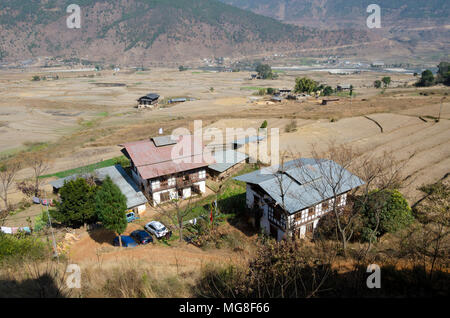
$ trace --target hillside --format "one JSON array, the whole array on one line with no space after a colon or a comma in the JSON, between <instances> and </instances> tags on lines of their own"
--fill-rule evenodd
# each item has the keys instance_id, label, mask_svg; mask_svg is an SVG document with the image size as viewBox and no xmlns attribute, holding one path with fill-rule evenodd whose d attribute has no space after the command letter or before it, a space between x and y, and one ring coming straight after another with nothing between
<instances>
[{"instance_id":1,"label":"hillside","mask_svg":"<svg viewBox=\"0 0 450 318\"><path fill-rule=\"evenodd\" d=\"M376 34L383 39L385 45L373 47L358 54L366 57L370 56L374 59L387 58L392 58L397 61L411 58L436 62L442 59L448 59L450 28L448 17L450 13L450 2L445 0L419 0L415 1L399 0L381 0L374 2L370 0L220 0L226 3L292 24L329 30L334 29L351 29L368 31L372 35ZM377 3L381 9L381 29L375 29L369 30L366 25L366 20L369 15L366 11L368 4Z\"/></svg>"},{"instance_id":2,"label":"hillside","mask_svg":"<svg viewBox=\"0 0 450 318\"><path fill-rule=\"evenodd\" d=\"M436 25L447 22L450 11L450 3L445 0L419 0L415 1L397 0L380 0L375 2L370 0L220 0L226 3L264 15L288 22L317 27L336 28L344 28L348 27L357 28L365 28L365 22L368 15L365 10L369 4L376 3L381 7L382 14L383 27L405 27L404 23L415 26Z\"/></svg>"},{"instance_id":3,"label":"hillside","mask_svg":"<svg viewBox=\"0 0 450 318\"><path fill-rule=\"evenodd\" d=\"M25 59L35 56L43 56L80 57L96 61L115 62L127 64L146 62L158 62L196 60L204 57L219 56L233 56L237 57L266 52L279 52L301 48L335 46L365 42L370 40L366 31L328 31L285 24L275 19L263 16L228 5L215 0L134 0L117 2L112 0L82 0L75 2L81 6L81 29L67 29L66 24L66 7L73 1L55 0L3 0L0 4L0 59L9 60Z\"/></svg>"}]
</instances>

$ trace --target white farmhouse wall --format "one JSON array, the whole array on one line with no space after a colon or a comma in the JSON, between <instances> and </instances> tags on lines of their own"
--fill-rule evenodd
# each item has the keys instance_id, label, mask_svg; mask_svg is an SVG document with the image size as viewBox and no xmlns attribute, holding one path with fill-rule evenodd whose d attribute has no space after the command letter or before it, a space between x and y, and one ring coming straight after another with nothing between
<instances>
[{"instance_id":1,"label":"white farmhouse wall","mask_svg":"<svg viewBox=\"0 0 450 318\"><path fill-rule=\"evenodd\" d=\"M199 187L201 193L205 193L206 191L206 182L204 181L200 181L193 184L196 185Z\"/></svg>"},{"instance_id":2,"label":"white farmhouse wall","mask_svg":"<svg viewBox=\"0 0 450 318\"><path fill-rule=\"evenodd\" d=\"M139 214L141 214L145 212L146 210L146 205L145 204L137 206L137 210Z\"/></svg>"},{"instance_id":3,"label":"white farmhouse wall","mask_svg":"<svg viewBox=\"0 0 450 318\"><path fill-rule=\"evenodd\" d=\"M184 188L183 191L183 198L187 198L191 197L191 189L189 186L188 188Z\"/></svg>"}]
</instances>

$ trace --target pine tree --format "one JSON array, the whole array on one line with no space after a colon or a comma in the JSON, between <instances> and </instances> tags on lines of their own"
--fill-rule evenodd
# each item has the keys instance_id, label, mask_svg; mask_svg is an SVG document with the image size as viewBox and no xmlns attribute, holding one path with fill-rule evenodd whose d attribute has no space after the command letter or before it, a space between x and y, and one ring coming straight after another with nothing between
<instances>
[{"instance_id":1,"label":"pine tree","mask_svg":"<svg viewBox=\"0 0 450 318\"><path fill-rule=\"evenodd\" d=\"M95 195L95 210L98 217L106 229L113 231L119 235L119 241L121 247L122 243L120 235L124 232L127 226L127 223L125 211L127 207L126 198L119 189L112 181L110 177L108 177L103 181L102 185Z\"/></svg>"},{"instance_id":2,"label":"pine tree","mask_svg":"<svg viewBox=\"0 0 450 318\"><path fill-rule=\"evenodd\" d=\"M56 210L52 210L51 213L52 217L57 221L69 227L77 227L83 224L95 222L97 219L94 207L94 197L96 190L96 186L89 185L84 178L79 178L77 179L66 182L59 192L61 201L56 203Z\"/></svg>"}]
</instances>

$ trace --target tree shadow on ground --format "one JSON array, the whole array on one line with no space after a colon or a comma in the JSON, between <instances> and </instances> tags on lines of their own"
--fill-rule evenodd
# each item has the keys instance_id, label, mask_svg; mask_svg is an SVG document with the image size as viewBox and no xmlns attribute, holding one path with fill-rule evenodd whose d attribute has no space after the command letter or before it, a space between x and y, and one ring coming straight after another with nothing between
<instances>
[{"instance_id":1,"label":"tree shadow on ground","mask_svg":"<svg viewBox=\"0 0 450 318\"><path fill-rule=\"evenodd\" d=\"M108 243L113 246L113 241L116 236L115 233L109 230L102 228L97 228L99 229L95 229L88 231L88 233L91 239L100 244L107 243Z\"/></svg>"},{"instance_id":2,"label":"tree shadow on ground","mask_svg":"<svg viewBox=\"0 0 450 318\"><path fill-rule=\"evenodd\" d=\"M34 279L27 279L22 281L12 280L0 280L0 297L3 298L65 298L66 296L64 291L59 287L55 281L54 277L48 273L46 273Z\"/></svg>"}]
</instances>

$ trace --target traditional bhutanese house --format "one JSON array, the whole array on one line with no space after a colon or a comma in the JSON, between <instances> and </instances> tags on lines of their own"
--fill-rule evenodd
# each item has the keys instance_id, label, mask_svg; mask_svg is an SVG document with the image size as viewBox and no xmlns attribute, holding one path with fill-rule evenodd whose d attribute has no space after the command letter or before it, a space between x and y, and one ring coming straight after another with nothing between
<instances>
[{"instance_id":1,"label":"traditional bhutanese house","mask_svg":"<svg viewBox=\"0 0 450 318\"><path fill-rule=\"evenodd\" d=\"M100 184L108 176L112 179L113 183L118 187L127 200L127 210L136 212L142 214L146 209L147 200L136 184L120 165L113 166L96 169L91 173L80 174L78 175L73 175L50 182L53 187L54 193L58 193L61 187L63 187L66 182L80 178L92 178L95 182Z\"/></svg>"},{"instance_id":2,"label":"traditional bhutanese house","mask_svg":"<svg viewBox=\"0 0 450 318\"><path fill-rule=\"evenodd\" d=\"M279 89L278 91L280 95L284 95L282 96L290 94L292 90L290 89Z\"/></svg>"},{"instance_id":3,"label":"traditional bhutanese house","mask_svg":"<svg viewBox=\"0 0 450 318\"><path fill-rule=\"evenodd\" d=\"M137 108L153 108L158 105L158 100L160 96L158 94L150 93L146 95L141 97L136 101L138 101L138 105Z\"/></svg>"},{"instance_id":4,"label":"traditional bhutanese house","mask_svg":"<svg viewBox=\"0 0 450 318\"><path fill-rule=\"evenodd\" d=\"M194 137L190 135L182 135L177 140L173 140L170 136L162 136L154 137L148 140L144 140L122 144L124 155L130 159L131 163L132 176L141 190L148 198L152 205L156 205L174 199L191 197L193 193L200 194L206 192L206 169L210 163L206 162L203 157L203 149L197 149L194 143ZM184 147L182 151L187 151L187 153L178 153L174 146Z\"/></svg>"},{"instance_id":5,"label":"traditional bhutanese house","mask_svg":"<svg viewBox=\"0 0 450 318\"><path fill-rule=\"evenodd\" d=\"M208 165L208 173L210 177L216 180L222 180L232 174L245 164L246 160L248 159L248 155L240 152L229 149L213 153L214 154L215 163Z\"/></svg>"},{"instance_id":6,"label":"traditional bhutanese house","mask_svg":"<svg viewBox=\"0 0 450 318\"><path fill-rule=\"evenodd\" d=\"M248 208L255 212L255 224L262 228L264 232L280 240L289 235L294 235L301 238L312 235L321 217L331 211L334 203L338 207L344 207L347 202L347 195L349 191L364 184L362 180L331 160L306 158L299 158L283 164L283 168L269 167L236 177L235 180L246 182L246 203ZM340 180L335 185L329 180Z\"/></svg>"},{"instance_id":7,"label":"traditional bhutanese house","mask_svg":"<svg viewBox=\"0 0 450 318\"><path fill-rule=\"evenodd\" d=\"M339 91L350 90L351 86L350 84L341 84L336 86L338 87L336 88L338 92Z\"/></svg>"}]
</instances>

